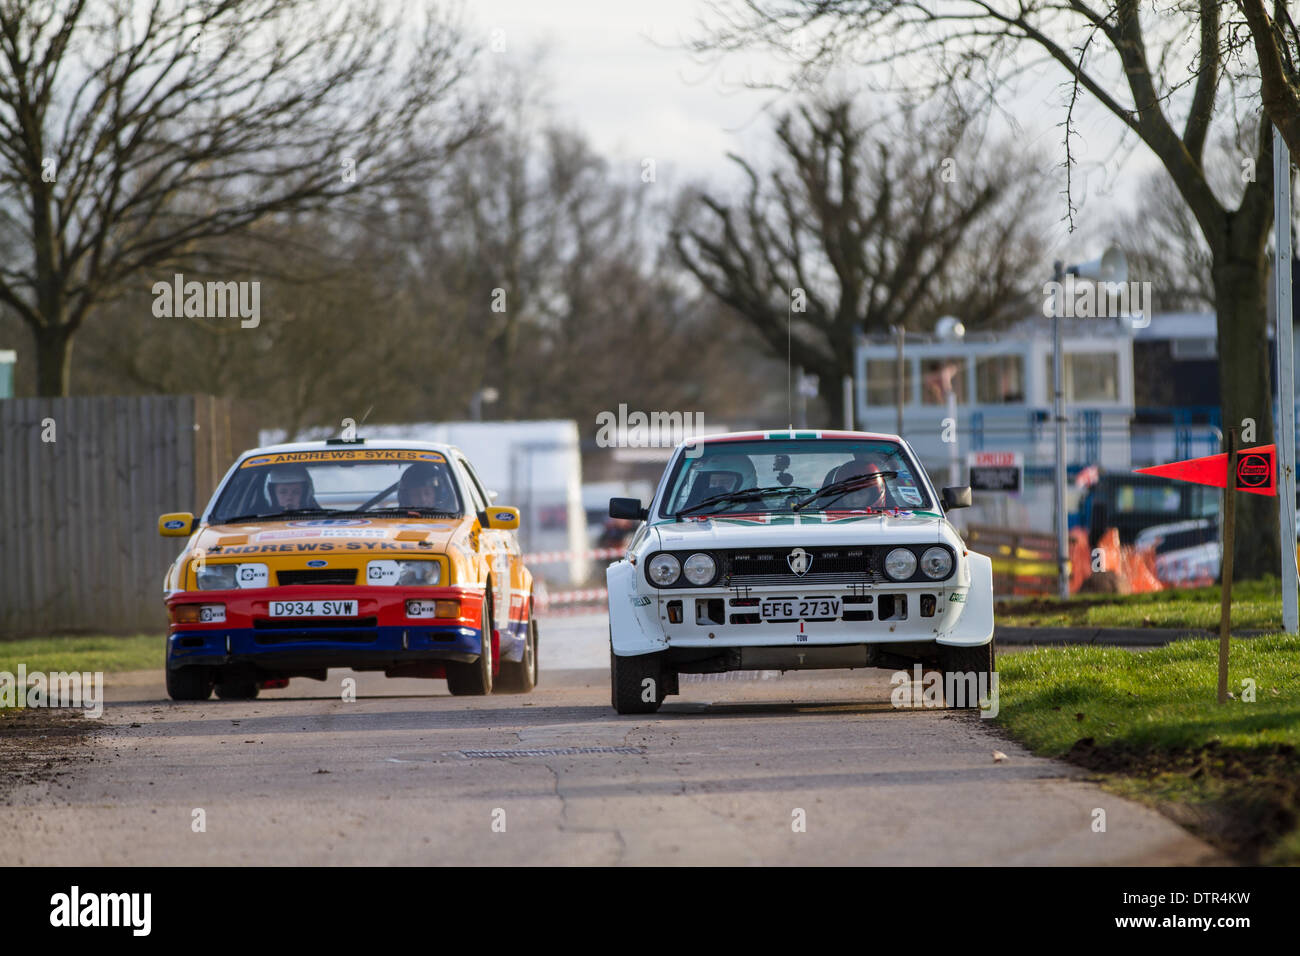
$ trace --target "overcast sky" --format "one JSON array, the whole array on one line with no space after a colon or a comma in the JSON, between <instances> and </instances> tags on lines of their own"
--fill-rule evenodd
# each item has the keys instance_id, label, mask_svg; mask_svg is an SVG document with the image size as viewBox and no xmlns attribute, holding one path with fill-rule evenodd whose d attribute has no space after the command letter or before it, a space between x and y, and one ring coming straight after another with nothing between
<instances>
[{"instance_id":1,"label":"overcast sky","mask_svg":"<svg viewBox=\"0 0 1300 956\"><path fill-rule=\"evenodd\" d=\"M780 63L771 55L755 53L730 57L718 65L702 64L682 47L684 38L698 33L698 20L709 12L701 0L475 0L465 8L471 25L505 42L505 56L522 57L540 44L547 49L546 72L551 82L551 100L561 118L585 132L601 154L635 172L644 158L656 158L658 180L670 185L693 179L735 182L735 168L724 158L728 149L751 155L770 149L772 93L743 89L745 76L779 69ZM1145 149L1130 150L1122 168L1112 161L1118 142L1118 121L1099 107L1089 104L1076 116L1078 165L1074 184L1076 205L1082 204L1084 233L1100 227L1108 209L1130 203L1143 173L1155 164ZM1050 70L1025 80L1007 109L1022 124L1016 138L1028 146L1039 146L1056 162L1062 156L1060 75ZM1090 237L1067 238L1062 225L1060 255L1091 256ZM1058 170L1057 187L1064 188L1064 174Z\"/></svg>"}]
</instances>

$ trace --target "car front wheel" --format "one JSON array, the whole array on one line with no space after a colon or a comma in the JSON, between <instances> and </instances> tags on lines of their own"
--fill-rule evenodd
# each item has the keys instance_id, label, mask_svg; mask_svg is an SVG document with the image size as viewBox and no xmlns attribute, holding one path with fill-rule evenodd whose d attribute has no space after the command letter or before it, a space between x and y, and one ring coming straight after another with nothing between
<instances>
[{"instance_id":1,"label":"car front wheel","mask_svg":"<svg viewBox=\"0 0 1300 956\"><path fill-rule=\"evenodd\" d=\"M485 595L481 624L481 652L477 661L470 663L447 663L446 668L446 677L450 694L457 696L478 696L490 694L493 689L493 651L495 624L490 582Z\"/></svg>"},{"instance_id":2,"label":"car front wheel","mask_svg":"<svg viewBox=\"0 0 1300 956\"><path fill-rule=\"evenodd\" d=\"M192 666L175 669L167 669L165 675L166 689L170 698L176 701L200 701L208 699L213 688L213 677L209 668L202 666Z\"/></svg>"},{"instance_id":3,"label":"car front wheel","mask_svg":"<svg viewBox=\"0 0 1300 956\"><path fill-rule=\"evenodd\" d=\"M627 657L616 655L611 645L611 704L618 714L645 714L656 713L666 696L668 674L665 670L661 654L651 654Z\"/></svg>"},{"instance_id":4,"label":"car front wheel","mask_svg":"<svg viewBox=\"0 0 1300 956\"><path fill-rule=\"evenodd\" d=\"M980 697L993 692L994 686L992 682L995 665L996 654L994 641L990 640L987 644L973 647L942 646L940 652L940 662L944 678L945 705L950 708L970 709L979 708ZM970 691L972 674L974 681L974 694ZM948 694L951 687L956 693Z\"/></svg>"}]
</instances>

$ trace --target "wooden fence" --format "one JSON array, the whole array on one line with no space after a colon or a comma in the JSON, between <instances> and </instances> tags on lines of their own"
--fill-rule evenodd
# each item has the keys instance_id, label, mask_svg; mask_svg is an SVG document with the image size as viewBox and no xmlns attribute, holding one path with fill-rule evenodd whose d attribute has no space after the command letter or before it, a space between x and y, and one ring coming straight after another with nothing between
<instances>
[{"instance_id":1,"label":"wooden fence","mask_svg":"<svg viewBox=\"0 0 1300 956\"><path fill-rule=\"evenodd\" d=\"M166 619L162 603L162 577L184 542L158 536L155 521L163 511L200 511L237 453L256 445L256 421L244 405L204 395L1 400L0 405L0 635L164 632Z\"/></svg>"},{"instance_id":2,"label":"wooden fence","mask_svg":"<svg viewBox=\"0 0 1300 956\"><path fill-rule=\"evenodd\" d=\"M965 531L966 541L971 550L989 556L992 562L995 596L1056 595L1058 588L1055 538L1051 535L984 526L970 526Z\"/></svg>"}]
</instances>

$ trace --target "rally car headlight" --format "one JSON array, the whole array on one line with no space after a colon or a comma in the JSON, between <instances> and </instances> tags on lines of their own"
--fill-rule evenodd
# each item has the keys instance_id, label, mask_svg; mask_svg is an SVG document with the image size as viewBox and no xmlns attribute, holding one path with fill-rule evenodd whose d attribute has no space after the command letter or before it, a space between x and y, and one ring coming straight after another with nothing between
<instances>
[{"instance_id":1,"label":"rally car headlight","mask_svg":"<svg viewBox=\"0 0 1300 956\"><path fill-rule=\"evenodd\" d=\"M441 563L433 560L397 560L385 559L370 561L367 566L366 584L381 586L397 585L406 586L433 586L441 583Z\"/></svg>"},{"instance_id":2,"label":"rally car headlight","mask_svg":"<svg viewBox=\"0 0 1300 956\"><path fill-rule=\"evenodd\" d=\"M678 580L681 572L680 562L672 554L662 553L652 558L647 566L648 575L652 583L661 587L668 587Z\"/></svg>"},{"instance_id":3,"label":"rally car headlight","mask_svg":"<svg viewBox=\"0 0 1300 956\"><path fill-rule=\"evenodd\" d=\"M911 550L904 548L895 548L888 553L885 559L884 568L886 573L891 579L900 581L911 577L915 572L917 565L916 555Z\"/></svg>"},{"instance_id":4,"label":"rally car headlight","mask_svg":"<svg viewBox=\"0 0 1300 956\"><path fill-rule=\"evenodd\" d=\"M688 557L683 564L683 573L688 582L697 586L703 586L708 584L714 579L716 572L716 563L710 555L703 553L695 553Z\"/></svg>"},{"instance_id":5,"label":"rally car headlight","mask_svg":"<svg viewBox=\"0 0 1300 956\"><path fill-rule=\"evenodd\" d=\"M922 555L920 564L923 572L927 577L936 580L948 577L952 570L953 564L952 557L946 549L939 547L933 547L926 550Z\"/></svg>"},{"instance_id":6,"label":"rally car headlight","mask_svg":"<svg viewBox=\"0 0 1300 956\"><path fill-rule=\"evenodd\" d=\"M195 568L199 589L206 590L244 588L263 588L268 586L269 570L265 563L203 564Z\"/></svg>"},{"instance_id":7,"label":"rally car headlight","mask_svg":"<svg viewBox=\"0 0 1300 956\"><path fill-rule=\"evenodd\" d=\"M202 590L210 590L233 589L237 587L237 582L236 578L238 566L234 564L221 564L219 565L202 565L197 568L196 573L198 588Z\"/></svg>"}]
</instances>

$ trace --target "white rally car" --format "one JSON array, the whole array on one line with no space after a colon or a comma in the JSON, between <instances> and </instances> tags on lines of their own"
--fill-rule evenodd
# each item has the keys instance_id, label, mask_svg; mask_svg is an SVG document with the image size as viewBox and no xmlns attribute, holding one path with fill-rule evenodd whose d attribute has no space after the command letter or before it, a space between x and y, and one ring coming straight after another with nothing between
<instances>
[{"instance_id":1,"label":"white rally car","mask_svg":"<svg viewBox=\"0 0 1300 956\"><path fill-rule=\"evenodd\" d=\"M935 663L946 675L961 674L987 688L994 670L992 566L988 557L968 551L944 513L971 504L969 487L935 489L907 443L897 436L867 432L737 432L690 440L677 447L647 509L638 499L611 498L610 516L641 521L624 559L607 568L610 625L612 705L620 713L654 713L667 695L678 693L678 674L761 669L906 668ZM978 706L977 693L958 700L946 694L948 706Z\"/></svg>"}]
</instances>

